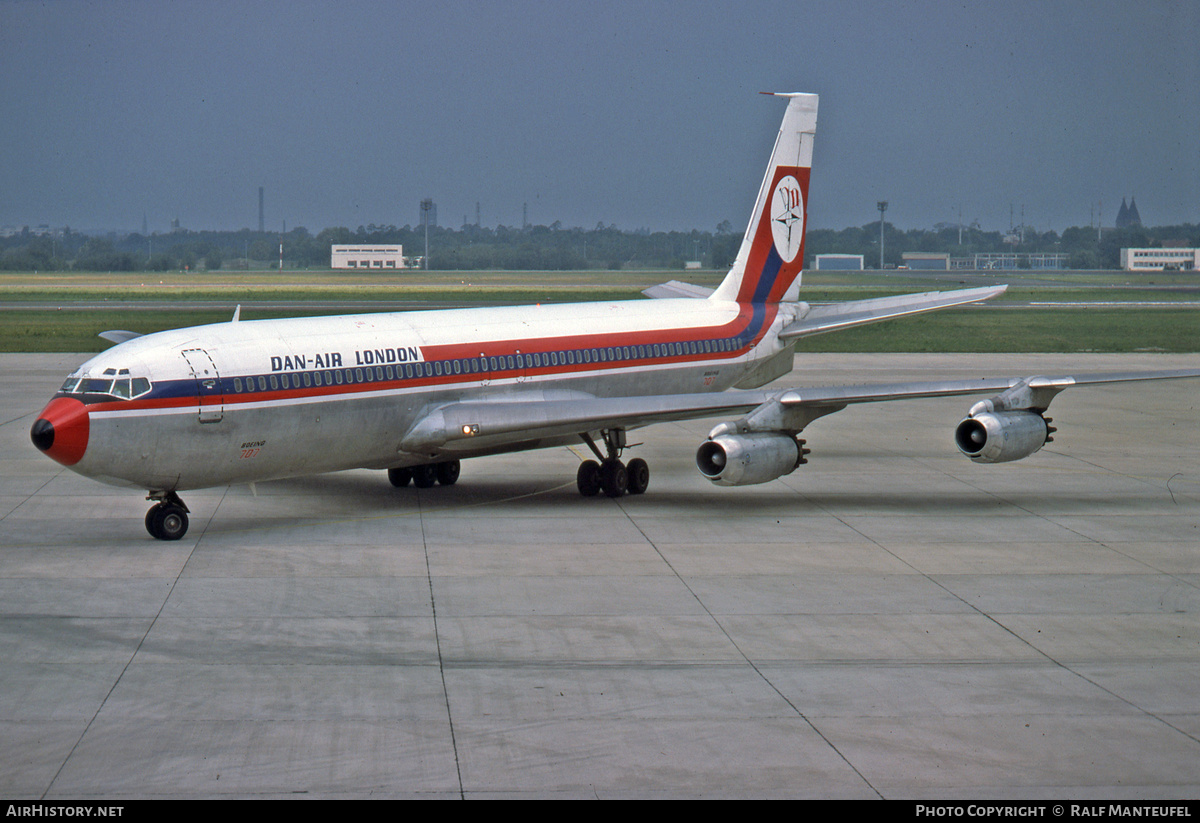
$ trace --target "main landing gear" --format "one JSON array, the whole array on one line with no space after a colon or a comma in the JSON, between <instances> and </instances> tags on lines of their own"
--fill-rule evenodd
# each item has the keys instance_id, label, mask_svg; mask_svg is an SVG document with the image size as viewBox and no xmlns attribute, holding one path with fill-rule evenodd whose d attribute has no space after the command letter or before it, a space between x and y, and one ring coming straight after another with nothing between
<instances>
[{"instance_id":1,"label":"main landing gear","mask_svg":"<svg viewBox=\"0 0 1200 823\"><path fill-rule=\"evenodd\" d=\"M625 464L618 458L625 447L625 432L622 428L602 431L607 456L602 455L593 438L586 433L580 436L600 461L586 460L580 466L577 473L577 486L581 495L589 497L598 495L602 490L607 497L614 498L627 494L642 494L647 490L649 482L649 468L645 460L636 458Z\"/></svg>"},{"instance_id":2,"label":"main landing gear","mask_svg":"<svg viewBox=\"0 0 1200 823\"><path fill-rule=\"evenodd\" d=\"M438 483L442 485L452 485L458 480L460 473L460 461L456 459L439 463L400 468L392 468L387 470L388 478L392 485L398 488L406 487L410 481L418 488L429 488Z\"/></svg>"},{"instance_id":3,"label":"main landing gear","mask_svg":"<svg viewBox=\"0 0 1200 823\"><path fill-rule=\"evenodd\" d=\"M187 507L174 491L166 492L151 492L146 499L158 501L146 514L145 523L148 533L156 539L171 541L179 540L186 534L189 524Z\"/></svg>"}]
</instances>

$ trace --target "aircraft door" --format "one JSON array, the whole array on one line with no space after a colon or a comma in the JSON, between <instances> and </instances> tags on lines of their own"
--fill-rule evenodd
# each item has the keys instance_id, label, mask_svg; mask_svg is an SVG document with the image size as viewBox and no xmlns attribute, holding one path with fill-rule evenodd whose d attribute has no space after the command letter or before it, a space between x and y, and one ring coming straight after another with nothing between
<instances>
[{"instance_id":1,"label":"aircraft door","mask_svg":"<svg viewBox=\"0 0 1200 823\"><path fill-rule=\"evenodd\" d=\"M198 422L202 424L220 422L223 418L223 392L219 375L215 364L208 352L200 348L194 348L181 351L183 356L188 364L192 375L196 382Z\"/></svg>"}]
</instances>

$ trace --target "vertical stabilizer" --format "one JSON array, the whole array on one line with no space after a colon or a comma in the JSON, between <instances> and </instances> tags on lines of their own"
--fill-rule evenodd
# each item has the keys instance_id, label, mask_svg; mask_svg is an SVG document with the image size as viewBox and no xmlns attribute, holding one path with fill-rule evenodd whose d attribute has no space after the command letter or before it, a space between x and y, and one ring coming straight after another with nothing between
<instances>
[{"instance_id":1,"label":"vertical stabilizer","mask_svg":"<svg viewBox=\"0 0 1200 823\"><path fill-rule=\"evenodd\" d=\"M732 268L711 299L752 303L779 302L800 274L804 261L804 244L813 143L817 119L818 96L814 94L790 93L773 95L790 99L746 233Z\"/></svg>"}]
</instances>

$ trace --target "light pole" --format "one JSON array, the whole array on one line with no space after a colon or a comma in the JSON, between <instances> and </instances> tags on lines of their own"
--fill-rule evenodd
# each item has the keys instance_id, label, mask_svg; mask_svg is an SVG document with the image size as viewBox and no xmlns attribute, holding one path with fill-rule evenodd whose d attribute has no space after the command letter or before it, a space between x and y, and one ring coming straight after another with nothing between
<instances>
[{"instance_id":1,"label":"light pole","mask_svg":"<svg viewBox=\"0 0 1200 823\"><path fill-rule=\"evenodd\" d=\"M884 216L888 206L888 201L877 201L877 208L880 213L880 263L879 267L881 271L884 269Z\"/></svg>"},{"instance_id":2,"label":"light pole","mask_svg":"<svg viewBox=\"0 0 1200 823\"><path fill-rule=\"evenodd\" d=\"M429 269L428 263L429 251L429 217L433 202L429 197L421 201L420 206L423 218L425 238L425 246L424 265L425 271Z\"/></svg>"}]
</instances>

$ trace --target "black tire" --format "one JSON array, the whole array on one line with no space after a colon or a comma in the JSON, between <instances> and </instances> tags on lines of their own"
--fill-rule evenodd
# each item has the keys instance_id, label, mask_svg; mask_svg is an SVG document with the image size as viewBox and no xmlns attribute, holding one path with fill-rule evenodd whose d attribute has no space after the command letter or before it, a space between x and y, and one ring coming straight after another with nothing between
<instances>
[{"instance_id":1,"label":"black tire","mask_svg":"<svg viewBox=\"0 0 1200 823\"><path fill-rule=\"evenodd\" d=\"M461 468L460 460L452 460L437 464L436 468L437 480L442 485L453 485L459 479Z\"/></svg>"},{"instance_id":2,"label":"black tire","mask_svg":"<svg viewBox=\"0 0 1200 823\"><path fill-rule=\"evenodd\" d=\"M413 475L412 468L392 468L387 470L389 482L395 487L402 488L406 487L412 479Z\"/></svg>"},{"instance_id":3,"label":"black tire","mask_svg":"<svg viewBox=\"0 0 1200 823\"><path fill-rule=\"evenodd\" d=\"M628 488L628 471L624 464L616 459L607 459L600 465L600 477L602 490L609 498L616 498L624 495Z\"/></svg>"},{"instance_id":4,"label":"black tire","mask_svg":"<svg viewBox=\"0 0 1200 823\"><path fill-rule=\"evenodd\" d=\"M145 526L148 533L156 539L162 539L158 533L156 519L163 504L159 503L151 507L148 511L145 517Z\"/></svg>"},{"instance_id":5,"label":"black tire","mask_svg":"<svg viewBox=\"0 0 1200 823\"><path fill-rule=\"evenodd\" d=\"M634 495L643 494L647 490L649 482L649 468L647 462L640 458L635 458L627 464L628 483L627 490L629 494Z\"/></svg>"},{"instance_id":6,"label":"black tire","mask_svg":"<svg viewBox=\"0 0 1200 823\"><path fill-rule=\"evenodd\" d=\"M182 507L171 503L164 503L154 507L152 511L156 510L153 519L154 530L151 534L159 539L169 541L179 540L186 534L189 524L187 513Z\"/></svg>"},{"instance_id":7,"label":"black tire","mask_svg":"<svg viewBox=\"0 0 1200 823\"><path fill-rule=\"evenodd\" d=\"M600 466L596 461L588 460L580 464L577 474L577 486L581 495L588 497L596 496L599 492L601 487L600 474Z\"/></svg>"},{"instance_id":8,"label":"black tire","mask_svg":"<svg viewBox=\"0 0 1200 823\"><path fill-rule=\"evenodd\" d=\"M438 476L437 464L427 464L425 465L417 466L412 469L414 485L419 488L430 488L437 482Z\"/></svg>"}]
</instances>

